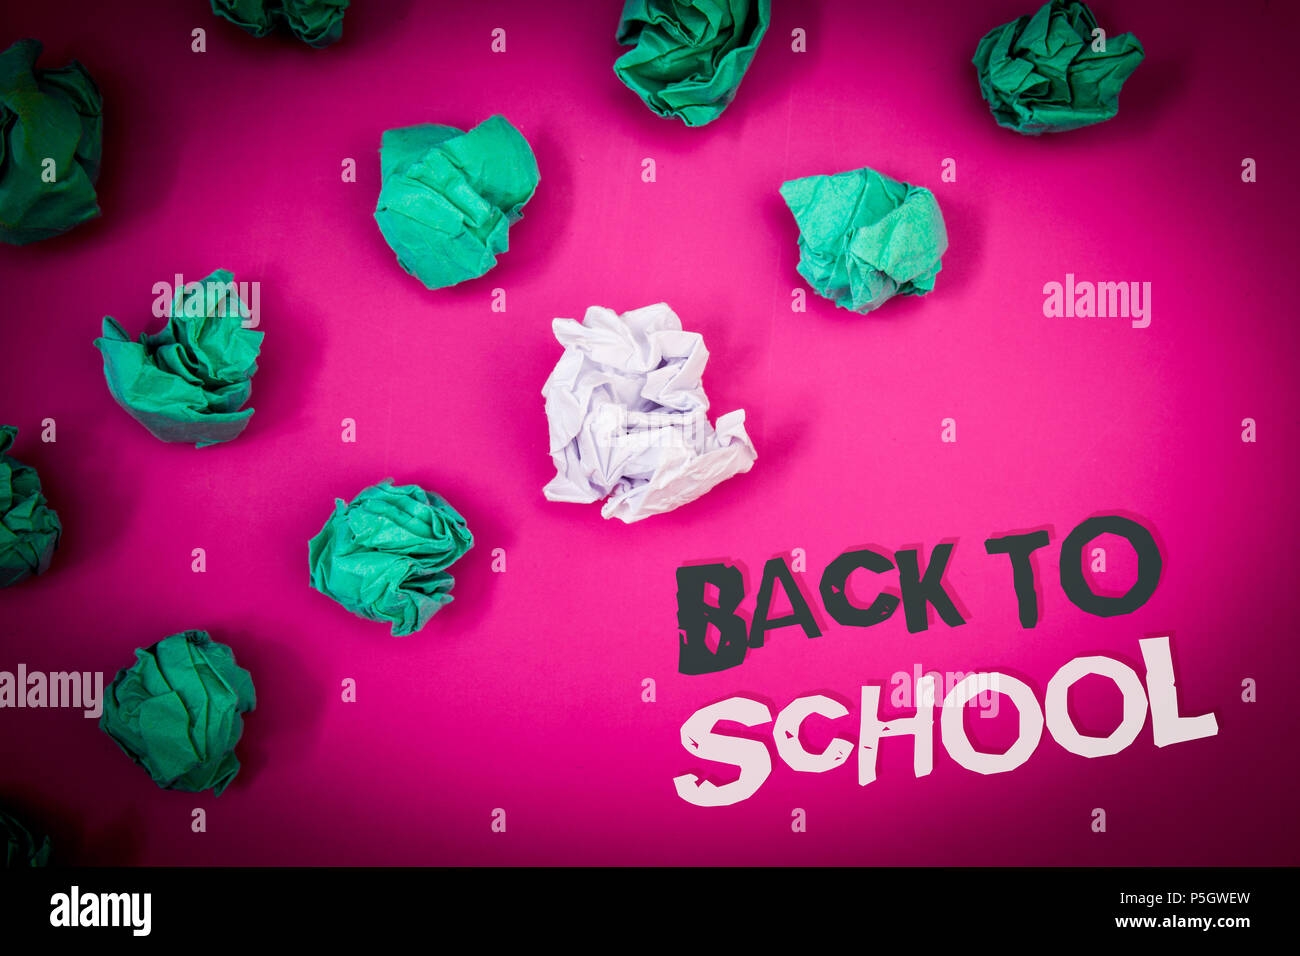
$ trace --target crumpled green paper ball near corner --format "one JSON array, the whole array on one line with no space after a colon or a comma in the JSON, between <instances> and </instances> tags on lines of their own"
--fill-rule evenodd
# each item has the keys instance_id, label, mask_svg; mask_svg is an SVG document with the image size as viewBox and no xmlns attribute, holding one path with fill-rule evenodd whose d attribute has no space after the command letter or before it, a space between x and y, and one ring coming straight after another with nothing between
<instances>
[{"instance_id":1,"label":"crumpled green paper ball near corner","mask_svg":"<svg viewBox=\"0 0 1300 956\"><path fill-rule=\"evenodd\" d=\"M100 170L102 147L102 96L92 77L76 59L59 69L35 69L43 45L38 40L20 40L0 54L0 241L20 245L58 235L100 214L94 185Z\"/></svg>"},{"instance_id":2,"label":"crumpled green paper ball near corner","mask_svg":"<svg viewBox=\"0 0 1300 956\"><path fill-rule=\"evenodd\" d=\"M43 835L39 837L18 819L0 808L0 835L4 836L5 848L3 869L17 869L48 866L51 853L50 838Z\"/></svg>"},{"instance_id":3,"label":"crumpled green paper ball near corner","mask_svg":"<svg viewBox=\"0 0 1300 956\"><path fill-rule=\"evenodd\" d=\"M36 574L43 574L48 568L62 535L62 526L56 512L49 507L41 489L40 479L35 469L5 454L12 445L17 433L15 426L0 426L0 588L7 587Z\"/></svg>"},{"instance_id":4,"label":"crumpled green paper ball near corner","mask_svg":"<svg viewBox=\"0 0 1300 956\"><path fill-rule=\"evenodd\" d=\"M233 23L256 37L264 37L282 23L300 40L315 48L325 47L341 39L344 14L350 4L350 0L210 0L213 13Z\"/></svg>"},{"instance_id":5,"label":"crumpled green paper ball near corner","mask_svg":"<svg viewBox=\"0 0 1300 956\"><path fill-rule=\"evenodd\" d=\"M895 295L923 295L932 290L949 242L937 200L929 190L892 179L868 168L835 174L814 176L784 182L779 190L800 229L798 271L818 293L844 308L861 313L871 312Z\"/></svg>"},{"instance_id":6,"label":"crumpled green paper ball near corner","mask_svg":"<svg viewBox=\"0 0 1300 956\"><path fill-rule=\"evenodd\" d=\"M1144 58L1144 49L1131 33L1105 37L1105 51L1094 51L1096 19L1085 3L1051 0L1031 16L1023 16L991 31L980 40L972 62L977 69L982 94L999 124L1026 135L1067 131L1108 120L1118 113L1118 97L1122 86Z\"/></svg>"},{"instance_id":7,"label":"crumpled green paper ball near corner","mask_svg":"<svg viewBox=\"0 0 1300 956\"><path fill-rule=\"evenodd\" d=\"M617 43L634 48L618 57L613 67L620 81L637 93L652 111L663 117L679 117L688 127L702 126L718 118L732 101L770 22L770 0L626 0L616 33Z\"/></svg>"},{"instance_id":8,"label":"crumpled green paper ball near corner","mask_svg":"<svg viewBox=\"0 0 1300 956\"><path fill-rule=\"evenodd\" d=\"M431 289L445 288L482 275L495 266L498 255L508 250L508 232L537 188L540 173L528 140L504 117L496 114L466 133L449 126L426 124L384 131L380 152L382 184L374 217L403 269Z\"/></svg>"},{"instance_id":9,"label":"crumpled green paper ball near corner","mask_svg":"<svg viewBox=\"0 0 1300 956\"><path fill-rule=\"evenodd\" d=\"M394 486L389 478L362 491L350 504L336 498L334 512L316 537L309 542L309 567L312 587L362 618L391 623L391 636L405 636L421 629L440 608L452 600L453 576L445 570L473 547L473 537L463 517L443 498L416 485Z\"/></svg>"},{"instance_id":10,"label":"crumpled green paper ball near corner","mask_svg":"<svg viewBox=\"0 0 1300 956\"><path fill-rule=\"evenodd\" d=\"M255 409L242 407L248 400L264 333L243 328L243 316L247 313L229 271L218 269L200 283L189 283L176 291L166 326L156 335L143 334L135 343L110 315L103 320L103 335L92 343L102 352L106 382L114 399L156 437L168 442L194 442L197 448L232 440L244 430Z\"/></svg>"},{"instance_id":11,"label":"crumpled green paper ball near corner","mask_svg":"<svg viewBox=\"0 0 1300 956\"><path fill-rule=\"evenodd\" d=\"M234 750L243 732L243 714L256 708L255 690L249 672L236 664L231 647L211 639L205 630L189 630L169 636L149 647L136 650L136 664L119 672L106 692L100 726L161 788L192 792L211 789L219 796L241 769Z\"/></svg>"}]
</instances>

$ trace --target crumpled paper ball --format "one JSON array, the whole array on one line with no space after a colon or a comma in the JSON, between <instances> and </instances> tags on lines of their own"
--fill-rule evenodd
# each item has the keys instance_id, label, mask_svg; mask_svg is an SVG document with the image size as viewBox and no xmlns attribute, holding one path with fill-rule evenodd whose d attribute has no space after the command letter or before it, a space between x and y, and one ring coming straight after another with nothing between
<instances>
[{"instance_id":1,"label":"crumpled paper ball","mask_svg":"<svg viewBox=\"0 0 1300 956\"><path fill-rule=\"evenodd\" d=\"M384 131L380 153L382 184L374 216L382 234L403 268L430 289L444 288L482 275L495 266L497 256L508 249L508 229L522 217L522 208L532 197L540 180L537 163L527 140L504 116L494 115L466 133L453 127L427 124Z\"/></svg>"},{"instance_id":2,"label":"crumpled paper ball","mask_svg":"<svg viewBox=\"0 0 1300 956\"><path fill-rule=\"evenodd\" d=\"M3 869L17 869L48 866L51 853L49 836L37 836L15 817L0 808L0 834L5 838L6 848Z\"/></svg>"},{"instance_id":3,"label":"crumpled paper ball","mask_svg":"<svg viewBox=\"0 0 1300 956\"><path fill-rule=\"evenodd\" d=\"M41 489L40 479L35 469L5 454L12 445L17 433L15 426L0 426L0 588L7 587L35 574L42 574L47 570L61 538L62 528L57 513L49 507Z\"/></svg>"},{"instance_id":4,"label":"crumpled paper ball","mask_svg":"<svg viewBox=\"0 0 1300 956\"><path fill-rule=\"evenodd\" d=\"M807 177L784 182L779 190L800 229L798 271L816 291L839 306L860 313L870 312L895 295L923 295L933 289L948 242L944 221L934 195L927 189L894 180L868 168L831 175Z\"/></svg>"},{"instance_id":5,"label":"crumpled paper ball","mask_svg":"<svg viewBox=\"0 0 1300 956\"><path fill-rule=\"evenodd\" d=\"M299 39L316 49L327 46L341 39L344 14L351 0L211 0L211 6L214 13L259 38L265 36L282 23Z\"/></svg>"},{"instance_id":6,"label":"crumpled paper ball","mask_svg":"<svg viewBox=\"0 0 1300 956\"><path fill-rule=\"evenodd\" d=\"M1093 50L1096 19L1085 3L1051 0L1031 16L1023 16L991 31L980 40L973 61L977 69L982 94L999 125L1030 135L1071 130L1108 120L1118 113L1118 96L1123 85L1144 58L1143 46L1131 33L1105 37L1105 52Z\"/></svg>"},{"instance_id":7,"label":"crumpled paper ball","mask_svg":"<svg viewBox=\"0 0 1300 956\"><path fill-rule=\"evenodd\" d=\"M102 96L92 77L76 59L59 69L36 69L34 65L43 48L39 40L20 40L0 54L0 240L19 245L58 235L100 214L94 185L100 170L102 147ZM45 160L54 159L52 170Z\"/></svg>"},{"instance_id":8,"label":"crumpled paper ball","mask_svg":"<svg viewBox=\"0 0 1300 956\"><path fill-rule=\"evenodd\" d=\"M556 317L552 330L565 351L542 388L550 436L550 452L557 474L543 489L550 501L588 503L603 499L602 516L630 523L672 510L698 498L724 480L751 469L757 454L744 426L745 412L739 409L718 417L715 429L706 416L709 405L701 380L709 356L701 334L682 330L681 320L665 302L622 313L592 305L582 321Z\"/></svg>"},{"instance_id":9,"label":"crumpled paper ball","mask_svg":"<svg viewBox=\"0 0 1300 956\"><path fill-rule=\"evenodd\" d=\"M334 512L309 545L309 567L312 587L362 618L391 623L391 636L405 636L422 629L431 617L452 599L453 576L445 570L473 547L473 537L464 519L445 499L416 485L394 486L389 478L362 491L350 504L336 498Z\"/></svg>"},{"instance_id":10,"label":"crumpled paper ball","mask_svg":"<svg viewBox=\"0 0 1300 956\"><path fill-rule=\"evenodd\" d=\"M167 324L157 335L142 334L136 343L110 315L103 320L103 336L93 341L103 355L105 377L113 398L156 437L168 442L194 442L197 448L228 441L242 433L255 409L242 407L248 400L264 333L242 327L245 309L229 271L218 269L200 283L188 283L176 290Z\"/></svg>"},{"instance_id":11,"label":"crumpled paper ball","mask_svg":"<svg viewBox=\"0 0 1300 956\"><path fill-rule=\"evenodd\" d=\"M162 788L195 792L211 789L219 796L241 769L234 750L243 732L242 714L256 708L255 691L249 672L237 665L230 647L214 640L203 630L189 630L169 636L147 648L136 650L136 664L119 671L106 692L100 726Z\"/></svg>"},{"instance_id":12,"label":"crumpled paper ball","mask_svg":"<svg viewBox=\"0 0 1300 956\"><path fill-rule=\"evenodd\" d=\"M702 126L718 118L732 100L770 23L770 0L626 0L616 33L617 43L634 48L618 57L613 67L620 80L640 97L653 112L664 117L676 116L688 126Z\"/></svg>"}]
</instances>

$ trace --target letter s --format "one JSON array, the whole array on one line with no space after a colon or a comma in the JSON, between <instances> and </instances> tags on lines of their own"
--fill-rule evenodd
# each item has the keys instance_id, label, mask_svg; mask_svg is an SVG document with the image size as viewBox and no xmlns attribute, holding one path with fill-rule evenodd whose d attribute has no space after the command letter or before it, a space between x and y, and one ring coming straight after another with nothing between
<instances>
[{"instance_id":1,"label":"letter s","mask_svg":"<svg viewBox=\"0 0 1300 956\"><path fill-rule=\"evenodd\" d=\"M752 727L771 721L771 712L765 704L742 697L732 697L701 709L688 718L681 728L682 745L687 751L703 759L740 766L740 774L736 780L720 786L688 772L673 779L678 795L687 802L697 806L728 806L742 801L752 796L769 776L772 768L771 756L764 742L714 733L713 728L719 720L730 720Z\"/></svg>"}]
</instances>

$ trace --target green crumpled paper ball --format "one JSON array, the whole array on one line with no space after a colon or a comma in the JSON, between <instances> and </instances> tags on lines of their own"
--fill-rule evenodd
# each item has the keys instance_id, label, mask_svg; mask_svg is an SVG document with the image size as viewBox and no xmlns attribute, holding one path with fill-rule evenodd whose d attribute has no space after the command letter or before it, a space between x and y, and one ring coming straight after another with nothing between
<instances>
[{"instance_id":1,"label":"green crumpled paper ball","mask_svg":"<svg viewBox=\"0 0 1300 956\"><path fill-rule=\"evenodd\" d=\"M251 377L256 373L263 333L244 328L242 322L247 312L229 271L218 269L200 283L187 283L175 292L166 326L156 335L143 334L135 343L110 315L104 318L102 337L93 340L103 357L105 378L113 398L156 437L168 442L194 442L197 448L232 440L244 430L255 409L242 407L251 395Z\"/></svg>"},{"instance_id":2,"label":"green crumpled paper ball","mask_svg":"<svg viewBox=\"0 0 1300 956\"><path fill-rule=\"evenodd\" d=\"M1118 113L1118 96L1123 84L1145 57L1142 45L1131 33L1105 38L1105 52L1093 51L1095 18L1085 3L1052 0L1034 13L998 27L981 38L972 61L977 69L982 94L998 124L1028 135L1066 131L1108 120Z\"/></svg>"},{"instance_id":3,"label":"green crumpled paper ball","mask_svg":"<svg viewBox=\"0 0 1300 956\"><path fill-rule=\"evenodd\" d=\"M445 570L473 547L473 537L463 517L444 499L415 485L394 486L389 478L364 490L349 505L336 498L334 512L316 537L309 542L309 567L312 587L362 618L390 623L392 636L405 636L421 629L442 606L451 601L454 578Z\"/></svg>"},{"instance_id":4,"label":"green crumpled paper ball","mask_svg":"<svg viewBox=\"0 0 1300 956\"><path fill-rule=\"evenodd\" d=\"M189 630L167 637L148 648L136 649L136 664L119 672L106 692L100 726L161 788L195 792L211 789L219 796L241 769L234 750L243 732L243 713L253 710L257 702L250 673L236 664L231 647L213 640L205 630Z\"/></svg>"},{"instance_id":5,"label":"green crumpled paper ball","mask_svg":"<svg viewBox=\"0 0 1300 956\"><path fill-rule=\"evenodd\" d=\"M0 588L11 586L32 575L45 573L62 536L61 523L56 512L47 505L36 470L5 454L12 445L17 433L15 426L0 426Z\"/></svg>"},{"instance_id":6,"label":"green crumpled paper ball","mask_svg":"<svg viewBox=\"0 0 1300 956\"><path fill-rule=\"evenodd\" d=\"M522 218L521 208L532 198L540 179L537 163L527 140L504 116L494 115L466 133L453 127L427 124L384 131L380 151L382 185L374 215L382 234L403 268L430 289L444 288L482 275L495 266L497 256L508 249L508 228Z\"/></svg>"},{"instance_id":7,"label":"green crumpled paper ball","mask_svg":"<svg viewBox=\"0 0 1300 956\"><path fill-rule=\"evenodd\" d=\"M617 43L634 48L618 57L613 67L619 79L639 96L653 112L664 117L676 116L688 126L702 126L718 118L732 100L770 23L770 0L626 0L616 33Z\"/></svg>"},{"instance_id":8,"label":"green crumpled paper ball","mask_svg":"<svg viewBox=\"0 0 1300 956\"><path fill-rule=\"evenodd\" d=\"M934 195L927 189L894 180L868 168L831 175L807 177L784 182L779 190L800 229L798 271L820 295L834 301L837 306L861 313L871 312L895 295L923 295L933 289L948 242L944 220Z\"/></svg>"},{"instance_id":9,"label":"green crumpled paper ball","mask_svg":"<svg viewBox=\"0 0 1300 956\"><path fill-rule=\"evenodd\" d=\"M211 0L211 6L214 13L259 38L265 36L282 23L288 27L296 37L314 48L323 48L341 39L344 14L351 0Z\"/></svg>"},{"instance_id":10,"label":"green crumpled paper ball","mask_svg":"<svg viewBox=\"0 0 1300 956\"><path fill-rule=\"evenodd\" d=\"M48 866L51 853L49 836L38 837L19 820L0 808L0 832L4 837L7 844L3 869L17 869Z\"/></svg>"},{"instance_id":11,"label":"green crumpled paper ball","mask_svg":"<svg viewBox=\"0 0 1300 956\"><path fill-rule=\"evenodd\" d=\"M58 235L100 214L94 185L100 170L102 147L102 96L92 77L77 60L59 69L35 69L43 45L38 40L20 40L0 54L0 240L19 245ZM52 171L45 165L46 159L54 159Z\"/></svg>"}]
</instances>

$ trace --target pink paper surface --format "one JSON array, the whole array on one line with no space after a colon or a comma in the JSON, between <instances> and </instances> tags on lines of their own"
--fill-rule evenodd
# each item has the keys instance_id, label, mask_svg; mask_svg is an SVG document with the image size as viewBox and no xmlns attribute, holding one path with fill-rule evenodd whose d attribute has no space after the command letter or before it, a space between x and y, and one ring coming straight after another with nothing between
<instances>
[{"instance_id":1,"label":"pink paper surface","mask_svg":"<svg viewBox=\"0 0 1300 956\"><path fill-rule=\"evenodd\" d=\"M979 37L1035 3L781 3L735 102L717 123L695 130L655 116L612 74L619 3L397 3L355 3L338 46L317 52L281 34L257 41L194 3L11 5L0 22L0 46L29 35L45 41L44 67L80 58L105 92L102 218L58 239L0 251L0 419L21 429L13 455L37 467L66 532L50 573L0 593L0 669L118 671L139 647L186 628L206 628L252 672L259 700L238 750L244 769L223 797L160 791L91 721L70 710L0 710L0 802L45 824L60 862L171 864L531 863L1278 864L1300 862L1294 809L1298 592L1291 545L1297 518L1294 40L1300 21L1294 4L1099 1L1093 8L1108 33L1135 32L1147 50L1110 123L1057 136L1021 137L994 124L969 61ZM1047 734L1024 767L989 777L963 770L937 742L934 773L914 779L909 739L883 743L878 781L859 788L855 761L826 774L799 774L780 763L752 800L720 810L692 807L677 797L671 778L686 771L727 778L681 748L680 725L698 708L739 693L781 708L798 696L827 692L850 707L849 719L809 722L810 746L857 734L860 686L901 672L1004 670L1043 694L1051 674L1076 655L1112 655L1142 671L1139 638L1171 633L1183 713L1215 713L1219 735L1157 750L1149 724L1121 755L1089 760L1066 753ZM628 526L541 496L552 471L540 387L560 354L549 321L599 303L621 311L664 300L707 342L712 413L745 408L757 465L680 511ZM152 284L223 267L261 284L264 346L249 429L233 443L202 450L157 442L110 399L92 340L107 313L133 333L154 329ZM532 142L542 179L497 268L481 279L432 293L401 271L373 221L381 131L424 121L468 127L500 111ZM809 293L807 313L792 312L798 231L776 191L783 180L867 166L935 191L952 239L934 293L857 317ZM388 476L438 491L467 517L477 545L455 568L455 600L419 634L398 640L308 588L307 544L340 498ZM824 626L820 639L780 629L738 669L693 678L677 674L675 568L718 558L744 567L750 615L764 561L797 548L808 555L802 582ZM969 620L909 635L901 614L868 631L834 625L815 599L822 568L849 547L932 548L957 541L945 581ZM1068 603L1058 583L1059 542L1086 516L1133 515L1154 532L1166 562L1155 597L1128 617L1093 618ZM1077 278L1152 282L1152 322L1043 317L1043 283ZM1006 557L984 554L985 537L1042 527L1052 536L1036 557L1043 621L1021 630ZM1118 719L1118 695L1093 682L1075 693L1081 725L1102 733ZM1006 747L1015 711L968 722L982 747ZM1113 546L1102 585L1122 592L1135 573L1131 552ZM1241 182L1244 157L1258 160L1259 182ZM207 809L207 833L190 832L193 808ZM942 419L956 419L958 442L940 442ZM506 29L507 53L490 52L492 29ZM56 419L57 443L40 442L42 419ZM207 52L190 52L192 29L207 30ZM340 441L342 419L356 419L357 443ZM1258 442L1241 442L1244 417L1257 420ZM1107 833L1089 829L1094 808L1107 810ZM1241 701L1243 679L1258 681L1258 702ZM343 679L357 681L357 703L340 701ZM940 181L943 159L956 159L957 182ZM346 157L357 160L357 183L340 181ZM807 31L807 53L791 51L793 29ZM190 571L196 547L206 549L207 573ZM794 809L806 810L807 833L791 832ZM490 311L495 288L506 290L507 312Z\"/></svg>"}]
</instances>

